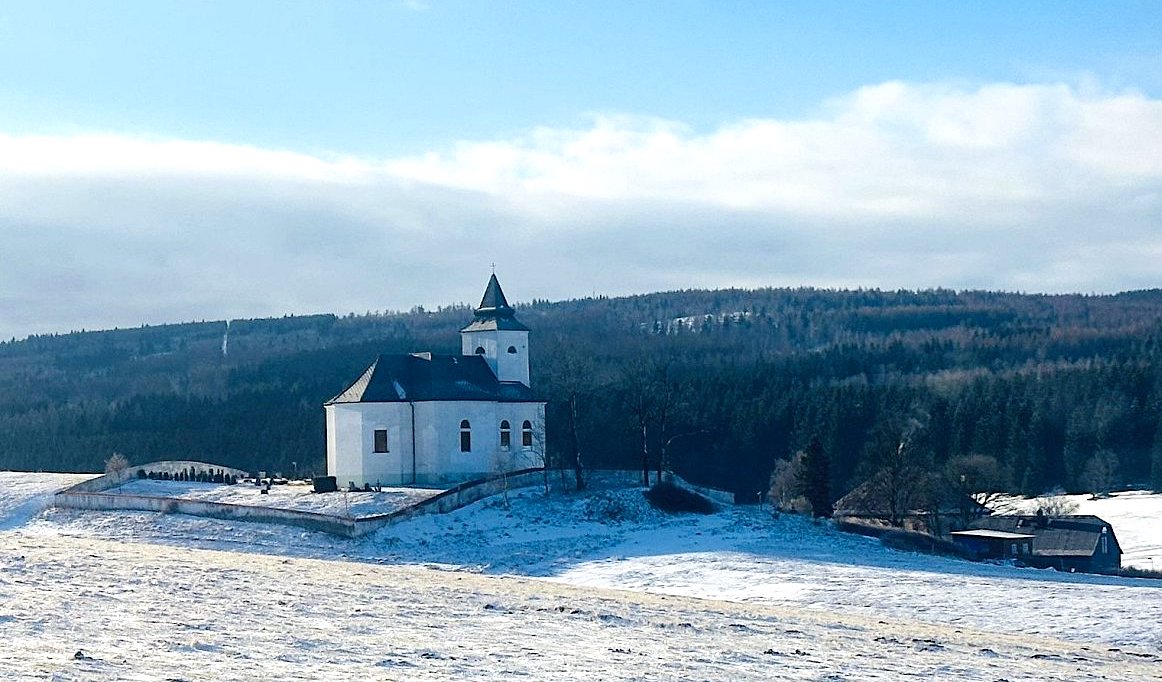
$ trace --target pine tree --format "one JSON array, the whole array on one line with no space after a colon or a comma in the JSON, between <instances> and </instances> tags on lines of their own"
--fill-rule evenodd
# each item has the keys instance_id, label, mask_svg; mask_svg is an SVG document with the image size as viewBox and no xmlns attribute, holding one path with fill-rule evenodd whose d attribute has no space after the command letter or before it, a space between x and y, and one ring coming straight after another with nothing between
<instances>
[{"instance_id":1,"label":"pine tree","mask_svg":"<svg viewBox=\"0 0 1162 682\"><path fill-rule=\"evenodd\" d=\"M833 511L830 486L830 460L819 439L815 437L806 450L799 482L801 494L811 503L813 515L818 518L831 516Z\"/></svg>"}]
</instances>

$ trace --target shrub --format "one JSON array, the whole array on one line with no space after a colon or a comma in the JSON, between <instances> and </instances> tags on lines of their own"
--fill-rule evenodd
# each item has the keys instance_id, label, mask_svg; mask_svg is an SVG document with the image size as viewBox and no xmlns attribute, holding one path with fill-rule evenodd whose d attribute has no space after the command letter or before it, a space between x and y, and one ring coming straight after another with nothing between
<instances>
[{"instance_id":1,"label":"shrub","mask_svg":"<svg viewBox=\"0 0 1162 682\"><path fill-rule=\"evenodd\" d=\"M671 513L688 512L702 514L712 514L715 510L715 504L706 497L668 481L664 481L655 485L643 494L651 505L660 510Z\"/></svg>"},{"instance_id":2,"label":"shrub","mask_svg":"<svg viewBox=\"0 0 1162 682\"><path fill-rule=\"evenodd\" d=\"M1118 574L1124 577L1144 578L1153 579L1162 579L1162 571L1151 570L1133 567L1122 567Z\"/></svg>"},{"instance_id":3,"label":"shrub","mask_svg":"<svg viewBox=\"0 0 1162 682\"><path fill-rule=\"evenodd\" d=\"M584 504L584 515L587 519L604 523L617 523L636 520L638 512L624 498L615 494L602 493L591 496Z\"/></svg>"}]
</instances>

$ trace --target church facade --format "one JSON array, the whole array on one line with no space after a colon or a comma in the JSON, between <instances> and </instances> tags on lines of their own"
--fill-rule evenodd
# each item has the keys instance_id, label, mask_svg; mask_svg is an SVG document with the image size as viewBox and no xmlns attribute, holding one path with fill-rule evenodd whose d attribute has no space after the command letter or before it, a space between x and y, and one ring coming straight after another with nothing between
<instances>
[{"instance_id":1,"label":"church facade","mask_svg":"<svg viewBox=\"0 0 1162 682\"><path fill-rule=\"evenodd\" d=\"M346 390L325 403L328 475L336 476L338 485L447 485L492 474L542 465L544 402L536 398L530 387L528 328L518 321L494 274L471 323L461 330L461 355L422 353L380 356Z\"/></svg>"}]
</instances>

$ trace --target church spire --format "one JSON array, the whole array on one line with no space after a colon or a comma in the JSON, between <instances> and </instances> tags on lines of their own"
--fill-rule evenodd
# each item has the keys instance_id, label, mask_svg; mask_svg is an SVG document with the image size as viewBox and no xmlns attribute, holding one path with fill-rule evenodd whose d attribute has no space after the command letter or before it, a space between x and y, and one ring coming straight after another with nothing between
<instances>
[{"instance_id":1,"label":"church spire","mask_svg":"<svg viewBox=\"0 0 1162 682\"><path fill-rule=\"evenodd\" d=\"M478 317L485 315L490 315L511 317L516 312L508 303L494 272L491 276L480 304L474 313Z\"/></svg>"},{"instance_id":2,"label":"church spire","mask_svg":"<svg viewBox=\"0 0 1162 682\"><path fill-rule=\"evenodd\" d=\"M474 312L474 321L462 331L487 330L503 330L528 331L526 327L515 318L515 310L507 301L496 275L492 274L478 308Z\"/></svg>"}]
</instances>

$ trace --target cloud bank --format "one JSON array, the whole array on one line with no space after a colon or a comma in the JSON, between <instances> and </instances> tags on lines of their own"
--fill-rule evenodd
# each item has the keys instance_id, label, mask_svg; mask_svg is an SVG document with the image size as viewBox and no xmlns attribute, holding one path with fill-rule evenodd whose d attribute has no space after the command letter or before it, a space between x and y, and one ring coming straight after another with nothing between
<instances>
[{"instance_id":1,"label":"cloud bank","mask_svg":"<svg viewBox=\"0 0 1162 682\"><path fill-rule=\"evenodd\" d=\"M1162 102L1135 92L1108 92L1059 84L962 86L890 82L870 86L824 103L801 120L750 119L699 132L675 121L626 116L596 116L582 129L537 128L515 139L461 142L420 156L387 159L321 158L293 152L214 143L119 135L0 138L0 336L200 319L408 308L475 299L494 261L507 290L517 300L724 286L936 287L1098 292L1162 286Z\"/></svg>"}]
</instances>

